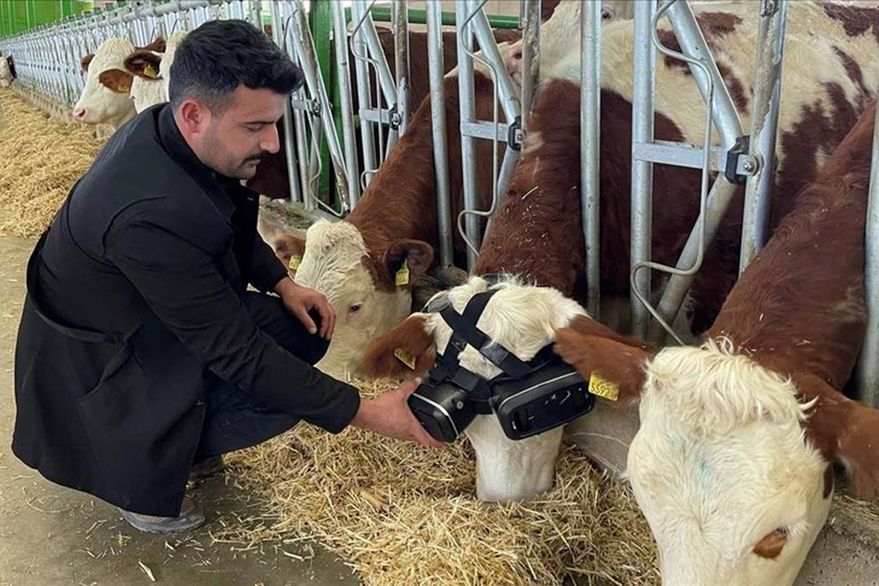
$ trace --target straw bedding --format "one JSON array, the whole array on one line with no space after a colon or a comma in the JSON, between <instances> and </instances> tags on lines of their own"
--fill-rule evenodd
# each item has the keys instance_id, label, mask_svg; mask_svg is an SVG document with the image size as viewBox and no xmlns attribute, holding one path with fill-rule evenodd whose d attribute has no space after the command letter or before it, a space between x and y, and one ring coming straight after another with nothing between
<instances>
[{"instance_id":1,"label":"straw bedding","mask_svg":"<svg viewBox=\"0 0 879 586\"><path fill-rule=\"evenodd\" d=\"M314 537L349 562L366 584L389 586L422 584L443 585L606 584L642 585L659 584L653 540L631 494L622 484L602 476L573 448L564 449L558 461L554 490L530 502L498 505L478 502L475 497L475 471L472 449L463 441L439 451L378 437L352 428L335 437L304 424L289 433L263 445L230 456L227 461L242 486L268 500L271 510L262 518L215 533L214 539L254 543L293 535ZM390 388L387 383L360 384L365 397Z\"/></svg>"},{"instance_id":2,"label":"straw bedding","mask_svg":"<svg viewBox=\"0 0 879 586\"><path fill-rule=\"evenodd\" d=\"M93 130L76 124L65 124L49 119L48 115L28 105L9 89L0 89L0 233L25 237L36 237L48 226L74 182L88 169L103 144L93 137Z\"/></svg>"}]
</instances>

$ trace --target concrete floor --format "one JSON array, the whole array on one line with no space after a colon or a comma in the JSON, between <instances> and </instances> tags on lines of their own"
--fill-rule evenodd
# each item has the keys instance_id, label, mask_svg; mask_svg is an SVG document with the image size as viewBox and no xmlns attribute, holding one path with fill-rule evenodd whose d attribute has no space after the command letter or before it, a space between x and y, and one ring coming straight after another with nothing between
<instances>
[{"instance_id":1,"label":"concrete floor","mask_svg":"<svg viewBox=\"0 0 879 586\"><path fill-rule=\"evenodd\" d=\"M211 533L224 524L234 524L237 517L257 515L264 504L226 484L222 474L205 482L195 494L207 512L209 522L198 530L181 536L169 537L139 533L124 522L113 507L84 494L53 485L15 459L9 448L14 414L13 387L13 349L24 293L24 266L35 241L0 236L0 520L0 586L115 586L151 583L147 568L159 584L194 586L206 585L217 586L353 585L360 583L342 561L314 544L266 544L259 550L243 551L245 544L212 543Z\"/></svg>"}]
</instances>

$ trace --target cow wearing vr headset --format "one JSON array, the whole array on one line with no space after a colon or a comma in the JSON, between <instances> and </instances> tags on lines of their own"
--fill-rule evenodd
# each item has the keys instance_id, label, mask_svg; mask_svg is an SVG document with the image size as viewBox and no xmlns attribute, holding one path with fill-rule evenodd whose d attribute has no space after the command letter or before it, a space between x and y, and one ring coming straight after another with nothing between
<instances>
[{"instance_id":1,"label":"cow wearing vr headset","mask_svg":"<svg viewBox=\"0 0 879 586\"><path fill-rule=\"evenodd\" d=\"M591 409L594 399L585 389L584 380L550 351L556 332L576 318L589 320L586 310L570 298L582 284L586 253L580 235L579 189L579 87L561 79L543 86L533 109L532 125L542 131L529 134L505 199L493 220L474 269L475 275L466 284L436 296L421 313L414 314L366 348L363 369L369 377L424 376L424 383L410 400L414 413L435 438L450 442L465 432L476 451L478 499L492 501L525 499L552 488L554 465L561 443L563 424ZM535 178L552 175L554 181L535 184ZM555 137L550 141L541 140L541 133Z\"/></svg>"}]
</instances>

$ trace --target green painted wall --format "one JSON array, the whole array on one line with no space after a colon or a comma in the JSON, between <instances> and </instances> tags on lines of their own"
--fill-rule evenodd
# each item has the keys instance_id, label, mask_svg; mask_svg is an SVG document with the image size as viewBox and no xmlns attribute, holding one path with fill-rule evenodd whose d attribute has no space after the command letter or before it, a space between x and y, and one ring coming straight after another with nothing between
<instances>
[{"instance_id":1,"label":"green painted wall","mask_svg":"<svg viewBox=\"0 0 879 586\"><path fill-rule=\"evenodd\" d=\"M60 20L64 17L80 13L91 4L80 0L0 0L0 37L13 35L38 26Z\"/></svg>"}]
</instances>

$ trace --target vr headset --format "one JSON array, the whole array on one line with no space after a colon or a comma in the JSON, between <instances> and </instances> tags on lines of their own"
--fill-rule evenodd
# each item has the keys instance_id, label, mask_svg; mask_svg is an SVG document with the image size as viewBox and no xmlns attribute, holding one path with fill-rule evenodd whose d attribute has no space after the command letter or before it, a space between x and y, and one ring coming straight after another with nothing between
<instances>
[{"instance_id":1,"label":"vr headset","mask_svg":"<svg viewBox=\"0 0 879 586\"><path fill-rule=\"evenodd\" d=\"M409 406L424 428L436 439L447 442L454 442L478 414L495 414L506 436L514 440L523 439L557 427L591 411L596 398L588 392L588 383L546 345L531 361L523 362L501 345L494 342L475 326L489 300L499 289L494 289L476 295L469 301L463 314L458 314L446 297L432 302L424 309L429 312L436 310L451 328L453 333L444 354L440 356L422 384L408 399ZM503 372L489 381L462 367L457 358L468 344Z\"/></svg>"}]
</instances>

